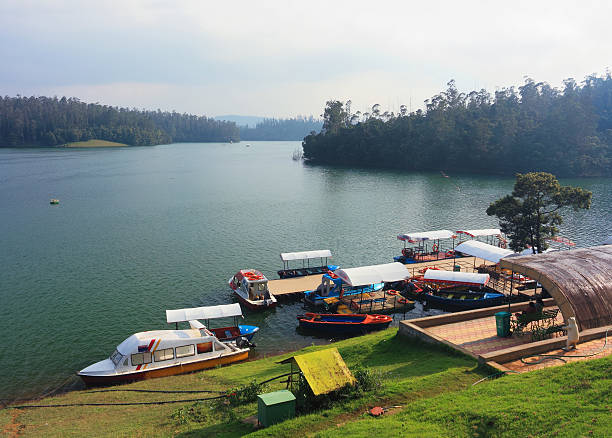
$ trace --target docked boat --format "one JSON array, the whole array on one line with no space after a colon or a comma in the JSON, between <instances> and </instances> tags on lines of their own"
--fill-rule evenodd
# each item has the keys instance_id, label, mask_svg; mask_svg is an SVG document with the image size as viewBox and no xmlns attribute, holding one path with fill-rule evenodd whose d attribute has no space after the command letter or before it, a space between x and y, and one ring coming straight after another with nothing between
<instances>
[{"instance_id":1,"label":"docked boat","mask_svg":"<svg viewBox=\"0 0 612 438\"><path fill-rule=\"evenodd\" d=\"M304 292L304 301L311 305L317 306L324 305L326 299L333 298L339 298L353 296L370 293L381 290L384 286L383 282L374 283L365 285L353 286L345 282L335 274L335 272L330 271L323 275L321 284L314 290Z\"/></svg>"},{"instance_id":2,"label":"docked boat","mask_svg":"<svg viewBox=\"0 0 612 438\"><path fill-rule=\"evenodd\" d=\"M268 288L268 279L259 271L252 269L245 269L237 272L234 276L229 279L228 284L240 302L251 310L262 310L272 308L277 305L277 301Z\"/></svg>"},{"instance_id":3,"label":"docked boat","mask_svg":"<svg viewBox=\"0 0 612 438\"><path fill-rule=\"evenodd\" d=\"M461 255L455 253L454 248L454 240L457 236L452 231L446 230L430 231L413 233L399 234L396 238L404 243L404 247L400 256L395 256L394 261L406 264L425 262L455 258ZM442 241L447 241L450 239L452 243L452 247L442 248Z\"/></svg>"},{"instance_id":4,"label":"docked boat","mask_svg":"<svg viewBox=\"0 0 612 438\"><path fill-rule=\"evenodd\" d=\"M503 305L505 302L505 295L495 292L473 290L468 286L454 286L452 287L436 290L429 290L419 296L431 307L453 310L468 310Z\"/></svg>"},{"instance_id":5,"label":"docked boat","mask_svg":"<svg viewBox=\"0 0 612 438\"><path fill-rule=\"evenodd\" d=\"M331 334L361 334L376 330L386 329L392 321L392 317L386 315L362 314L329 314L307 313L298 316L299 326L305 329L314 330Z\"/></svg>"},{"instance_id":6,"label":"docked boat","mask_svg":"<svg viewBox=\"0 0 612 438\"><path fill-rule=\"evenodd\" d=\"M189 319L190 327L200 329L206 328L216 336L221 342L234 342L241 337L245 338L250 342L252 342L254 335L259 331L259 327L250 325L239 324L239 319L244 317L239 303L232 304L197 308L197 314L198 318L194 319L193 309L181 309L174 312L173 320ZM233 317L233 324L229 325L227 323L223 324L219 327L214 327L210 320L221 319L226 320ZM197 319L203 319L205 323L204 325ZM183 314L178 314L175 312L183 312ZM251 344L252 348L256 345Z\"/></svg>"},{"instance_id":7,"label":"docked boat","mask_svg":"<svg viewBox=\"0 0 612 438\"><path fill-rule=\"evenodd\" d=\"M498 292L491 288L487 287L489 274L470 273L428 269L423 276L424 283L429 283L429 286L423 286L423 293L419 294L419 298L423 300L430 306L451 310L467 310L495 306L504 304L506 300L505 295ZM439 289L431 286L436 284L442 285Z\"/></svg>"},{"instance_id":8,"label":"docked boat","mask_svg":"<svg viewBox=\"0 0 612 438\"><path fill-rule=\"evenodd\" d=\"M187 373L229 364L247 359L250 351L248 341L240 336L231 342L223 342L197 320L212 316L209 306L193 309L166 310L168 323L189 322L191 328L182 330L158 330L135 333L120 343L110 357L86 367L77 373L87 385L91 386L112 384ZM220 308L225 306L214 306Z\"/></svg>"},{"instance_id":9,"label":"docked boat","mask_svg":"<svg viewBox=\"0 0 612 438\"><path fill-rule=\"evenodd\" d=\"M316 290L305 293L305 302L316 305L325 305L325 302L331 298L337 298L340 300L349 301L353 298L357 298L361 301L369 295L374 295L375 292L382 290L386 283L393 283L407 279L410 275L405 266L400 263L395 262L386 264L375 265L343 269L338 269L322 276L322 282Z\"/></svg>"},{"instance_id":10,"label":"docked boat","mask_svg":"<svg viewBox=\"0 0 612 438\"><path fill-rule=\"evenodd\" d=\"M333 271L339 267L327 264L328 258L332 257L330 250L315 250L313 251L308 251L285 253L281 253L280 257L283 263L283 269L277 272L281 279L324 274L329 270ZM319 265L311 266L311 260L315 260L319 258ZM301 266L295 266L301 261Z\"/></svg>"}]
</instances>

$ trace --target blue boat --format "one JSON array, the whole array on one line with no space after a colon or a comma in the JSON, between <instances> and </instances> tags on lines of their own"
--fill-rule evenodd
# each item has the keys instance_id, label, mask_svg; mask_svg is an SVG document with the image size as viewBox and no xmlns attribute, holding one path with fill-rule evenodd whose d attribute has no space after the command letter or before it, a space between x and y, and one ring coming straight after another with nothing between
<instances>
[{"instance_id":1,"label":"blue boat","mask_svg":"<svg viewBox=\"0 0 612 438\"><path fill-rule=\"evenodd\" d=\"M238 337L244 337L250 342L251 342L255 334L259 331L259 327L250 325L239 325L237 326L233 326L214 328L208 328L220 341L225 342L235 341Z\"/></svg>"},{"instance_id":2,"label":"blue boat","mask_svg":"<svg viewBox=\"0 0 612 438\"><path fill-rule=\"evenodd\" d=\"M357 286L353 287L346 284L332 272L322 275L322 283L314 290L305 292L304 299L306 303L317 306L324 304L324 300L330 298L339 298L341 293L345 297L358 295L364 293L370 293L380 290L384 287L384 283L378 283L362 286Z\"/></svg>"},{"instance_id":3,"label":"blue boat","mask_svg":"<svg viewBox=\"0 0 612 438\"><path fill-rule=\"evenodd\" d=\"M480 290L473 290L468 286L456 286L437 290L432 289L426 290L419 297L432 307L436 307L448 310L468 310L496 306L501 305L505 303L505 295L497 292L489 288L484 288Z\"/></svg>"}]
</instances>

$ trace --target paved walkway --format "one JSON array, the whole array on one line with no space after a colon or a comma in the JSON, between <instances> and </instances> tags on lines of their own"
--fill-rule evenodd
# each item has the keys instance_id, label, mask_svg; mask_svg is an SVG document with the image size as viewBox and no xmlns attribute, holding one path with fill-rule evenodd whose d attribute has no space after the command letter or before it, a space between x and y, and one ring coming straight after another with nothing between
<instances>
[{"instance_id":1,"label":"paved walkway","mask_svg":"<svg viewBox=\"0 0 612 438\"><path fill-rule=\"evenodd\" d=\"M511 336L507 338L499 338L496 334L496 325L495 316L489 316L487 317L436 326L427 328L427 331L433 334L465 349L477 355L533 342L529 333L527 333L523 336ZM559 312L554 324L561 324L563 320L562 316Z\"/></svg>"},{"instance_id":2,"label":"paved walkway","mask_svg":"<svg viewBox=\"0 0 612 438\"><path fill-rule=\"evenodd\" d=\"M612 354L612 336L609 336L607 345L604 349L605 338L597 339L578 344L578 349L567 352L560 349L551 351L543 354L550 355L557 355L562 356L565 362L571 362L604 357ZM517 372L525 372L552 366L562 365L564 362L560 360L550 358L538 364L525 364L520 360L504 363L503 366ZM527 362L534 362L544 357L536 356L524 360ZM571 357L574 356L586 356L593 354L595 355L588 357Z\"/></svg>"}]
</instances>

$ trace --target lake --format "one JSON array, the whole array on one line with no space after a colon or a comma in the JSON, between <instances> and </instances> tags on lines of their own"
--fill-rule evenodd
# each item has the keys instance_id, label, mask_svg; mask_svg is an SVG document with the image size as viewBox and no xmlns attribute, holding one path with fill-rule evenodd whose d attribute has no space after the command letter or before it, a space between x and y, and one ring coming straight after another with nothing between
<instances>
[{"instance_id":1,"label":"lake","mask_svg":"<svg viewBox=\"0 0 612 438\"><path fill-rule=\"evenodd\" d=\"M63 384L74 385L76 371L108 356L121 341L134 332L167 327L164 310L233 302L226 280L240 268L256 268L272 279L282 266L279 253L303 250L332 249L334 263L347 267L390 262L403 246L394 236L401 232L449 229L498 227L495 219L485 215L488 204L511 191L514 178L460 175L448 170L449 179L438 174L309 166L291 159L300 142L251 142L249 147L244 144L177 144L147 147L84 149L0 149L0 309L3 337L0 347L0 399L38 396ZM592 210L567 213L561 232L582 247L599 243L612 232L612 179L562 179L563 184L579 185L594 192ZM263 314L246 314L246 322L261 326L255 355L272 354L326 341L297 333L295 316L304 311L302 303L288 303ZM433 314L418 307L410 313L412 317ZM59 198L60 205L49 206L50 198Z\"/></svg>"}]
</instances>

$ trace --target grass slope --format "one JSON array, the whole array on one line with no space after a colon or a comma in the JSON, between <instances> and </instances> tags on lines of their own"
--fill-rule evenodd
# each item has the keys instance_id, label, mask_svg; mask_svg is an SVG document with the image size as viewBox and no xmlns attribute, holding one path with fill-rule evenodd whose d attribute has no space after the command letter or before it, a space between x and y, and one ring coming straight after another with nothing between
<instances>
[{"instance_id":1,"label":"grass slope","mask_svg":"<svg viewBox=\"0 0 612 438\"><path fill-rule=\"evenodd\" d=\"M342 403L322 412L303 416L268 429L257 431L256 436L289 436L322 430L357 417L372 403L391 403L433 395L446 391L462 390L483 376L483 371L476 369L476 362L471 358L451 353L446 348L438 348L396 337L396 328L338 342L332 345L338 348L350 369L369 366L383 374L384 384L376 393ZM21 436L206 436L241 436L253 431L253 426L241 423L240 419L256 413L256 402L234 408L225 413L216 412L208 402L199 404L185 403L166 405L51 408L15 410L0 410L0 429L9 436L17 429ZM287 354L192 374L144 381L112 388L117 389L219 389L223 390L249 383L253 380L262 381L289 371L289 365L278 365L278 361L291 355ZM154 394L127 392L98 392L87 390L73 392L35 402L41 404L103 402L121 402L190 399L208 396L189 394ZM274 390L284 388L284 384L276 383L268 388ZM330 346L304 348L304 352L319 350ZM186 418L181 420L180 412L187 412ZM197 411L197 416L188 415L190 411Z\"/></svg>"},{"instance_id":2,"label":"grass slope","mask_svg":"<svg viewBox=\"0 0 612 438\"><path fill-rule=\"evenodd\" d=\"M338 436L408 436L431 437L466 436L610 436L612 420L612 357L547 369L521 375L510 375L471 387L472 383L491 373L489 369L477 367L476 361L445 348L396 337L396 328L335 343L350 369L367 366L381 375L381 384L372 392L338 402L331 407L257 431L239 420L256 413L256 402L223 410L208 402L185 402L169 405L88 407L0 410L0 430L6 436L127 436L234 437L248 435L253 437ZM288 354L192 374L140 382L110 389L215 389L224 390L246 384L253 380L262 381L289 371L289 366L277 364ZM190 399L200 397L192 394L156 394L87 390L44 399L36 404L99 402L122 402ZM399 405L403 407L379 418L372 418L365 414L366 409L376 405L384 406ZM330 345L305 348L303 352L325 349ZM285 386L278 382L269 386L269 390L279 389Z\"/></svg>"},{"instance_id":3,"label":"grass slope","mask_svg":"<svg viewBox=\"0 0 612 438\"><path fill-rule=\"evenodd\" d=\"M65 147L83 148L100 147L116 147L129 146L126 144L109 141L97 139L91 139L86 141L73 142L65 144Z\"/></svg>"}]
</instances>

